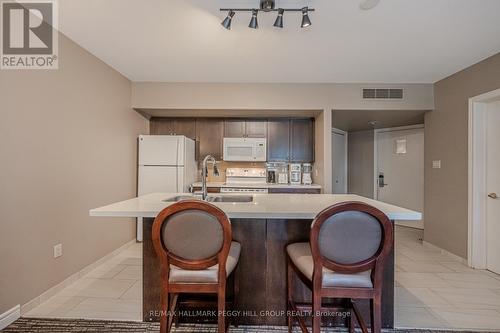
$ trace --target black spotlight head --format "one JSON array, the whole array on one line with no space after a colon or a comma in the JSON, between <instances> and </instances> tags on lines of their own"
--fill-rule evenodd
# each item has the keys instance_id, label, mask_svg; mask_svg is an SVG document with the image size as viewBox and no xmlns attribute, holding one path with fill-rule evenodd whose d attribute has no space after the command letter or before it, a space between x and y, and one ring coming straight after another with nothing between
<instances>
[{"instance_id":1,"label":"black spotlight head","mask_svg":"<svg viewBox=\"0 0 500 333\"><path fill-rule=\"evenodd\" d=\"M221 25L225 28L229 30L231 29L231 25L232 19L235 14L236 13L232 10L229 10L227 17L221 22Z\"/></svg>"},{"instance_id":2,"label":"black spotlight head","mask_svg":"<svg viewBox=\"0 0 500 333\"><path fill-rule=\"evenodd\" d=\"M284 9L280 8L278 10L278 15L275 21L274 26L278 28L283 28L283 19Z\"/></svg>"},{"instance_id":3,"label":"black spotlight head","mask_svg":"<svg viewBox=\"0 0 500 333\"><path fill-rule=\"evenodd\" d=\"M308 7L303 7L302 10L302 22L301 27L304 28L310 26L312 24L309 18L308 13Z\"/></svg>"},{"instance_id":4,"label":"black spotlight head","mask_svg":"<svg viewBox=\"0 0 500 333\"><path fill-rule=\"evenodd\" d=\"M256 9L252 9L252 17L249 26L249 28L256 29L258 29L258 23L257 18L258 10Z\"/></svg>"}]
</instances>

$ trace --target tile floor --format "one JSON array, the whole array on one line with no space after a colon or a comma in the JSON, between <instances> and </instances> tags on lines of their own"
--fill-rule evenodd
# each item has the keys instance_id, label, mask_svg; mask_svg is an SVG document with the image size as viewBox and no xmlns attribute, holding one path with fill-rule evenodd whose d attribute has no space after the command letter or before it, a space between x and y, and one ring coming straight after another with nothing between
<instances>
[{"instance_id":1,"label":"tile floor","mask_svg":"<svg viewBox=\"0 0 500 333\"><path fill-rule=\"evenodd\" d=\"M423 246L421 240L422 232L412 228L396 227L396 252L395 325L399 328L481 329L500 330L500 276L487 271L473 270L436 250ZM122 252L101 265L45 302L23 316L28 317L51 318L83 318L88 319L141 320L142 276L141 244L133 244Z\"/></svg>"}]
</instances>

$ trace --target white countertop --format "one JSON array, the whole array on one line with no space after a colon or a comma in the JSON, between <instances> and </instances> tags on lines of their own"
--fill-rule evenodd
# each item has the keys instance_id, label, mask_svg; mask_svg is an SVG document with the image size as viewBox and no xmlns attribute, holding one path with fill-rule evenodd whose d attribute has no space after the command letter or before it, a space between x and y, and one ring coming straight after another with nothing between
<instances>
[{"instance_id":1,"label":"white countertop","mask_svg":"<svg viewBox=\"0 0 500 333\"><path fill-rule=\"evenodd\" d=\"M422 214L418 212L399 207L371 199L355 195L315 194L253 194L254 202L240 203L213 203L227 214L229 218L251 218L284 219L312 219L321 211L327 207L337 203L348 201L360 201L371 205L381 210L392 220L421 220ZM178 195L189 195L191 194L167 193L153 193L90 210L90 216L113 217L155 217L164 208L174 203L162 201Z\"/></svg>"},{"instance_id":2,"label":"white countertop","mask_svg":"<svg viewBox=\"0 0 500 333\"><path fill-rule=\"evenodd\" d=\"M307 185L299 184L301 185L283 184L268 184L270 183L262 184L228 184L224 182L207 182L207 187L228 188L278 188L301 189L321 189L321 185L315 184ZM194 187L202 187L202 182L196 182L191 185Z\"/></svg>"}]
</instances>

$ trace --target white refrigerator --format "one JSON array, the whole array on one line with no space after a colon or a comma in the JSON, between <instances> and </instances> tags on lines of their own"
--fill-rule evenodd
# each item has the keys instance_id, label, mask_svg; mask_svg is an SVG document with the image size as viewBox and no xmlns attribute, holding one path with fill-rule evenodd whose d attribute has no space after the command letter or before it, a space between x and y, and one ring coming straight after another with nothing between
<instances>
[{"instance_id":1,"label":"white refrigerator","mask_svg":"<svg viewBox=\"0 0 500 333\"><path fill-rule=\"evenodd\" d=\"M174 193L183 193L188 192L189 186L196 180L197 166L195 159L195 141L184 136L168 135L140 135L138 141L138 194L139 196L151 193L161 192ZM142 241L142 220L140 217L137 222L137 241Z\"/></svg>"}]
</instances>

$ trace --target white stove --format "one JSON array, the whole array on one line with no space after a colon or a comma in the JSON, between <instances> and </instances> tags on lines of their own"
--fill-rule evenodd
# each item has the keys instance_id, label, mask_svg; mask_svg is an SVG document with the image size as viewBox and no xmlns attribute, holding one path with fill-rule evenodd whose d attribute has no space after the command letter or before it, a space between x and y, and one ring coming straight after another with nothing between
<instances>
[{"instance_id":1,"label":"white stove","mask_svg":"<svg viewBox=\"0 0 500 333\"><path fill-rule=\"evenodd\" d=\"M266 186L267 179L266 174L266 168L227 168L226 171L226 182L225 187L221 187L221 193L268 193L268 190Z\"/></svg>"}]
</instances>

